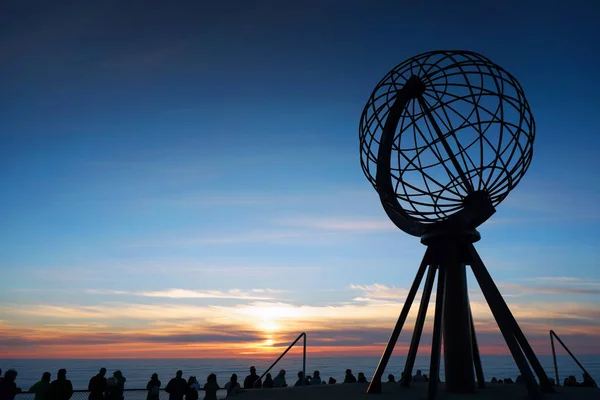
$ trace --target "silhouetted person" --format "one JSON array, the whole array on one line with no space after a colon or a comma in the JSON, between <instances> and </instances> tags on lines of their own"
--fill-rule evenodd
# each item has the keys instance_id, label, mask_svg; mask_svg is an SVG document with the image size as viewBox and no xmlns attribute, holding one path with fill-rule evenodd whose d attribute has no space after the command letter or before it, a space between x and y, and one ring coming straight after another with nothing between
<instances>
[{"instance_id":1,"label":"silhouetted person","mask_svg":"<svg viewBox=\"0 0 600 400\"><path fill-rule=\"evenodd\" d=\"M263 386L263 388L273 388L273 384L274 385L272 377L270 373L267 373L265 379Z\"/></svg>"},{"instance_id":2,"label":"silhouetted person","mask_svg":"<svg viewBox=\"0 0 600 400\"><path fill-rule=\"evenodd\" d=\"M394 383L396 382L395 379L394 375L392 374L388 374L388 383Z\"/></svg>"},{"instance_id":3,"label":"silhouetted person","mask_svg":"<svg viewBox=\"0 0 600 400\"><path fill-rule=\"evenodd\" d=\"M358 374L357 383L368 383L365 376L363 372L359 372Z\"/></svg>"},{"instance_id":4,"label":"silhouetted person","mask_svg":"<svg viewBox=\"0 0 600 400\"><path fill-rule=\"evenodd\" d=\"M238 381L238 379L237 374L233 373L229 381L225 384L225 388L227 393L227 398L232 397L230 396L235 396L241 391L241 387Z\"/></svg>"},{"instance_id":5,"label":"silhouetted person","mask_svg":"<svg viewBox=\"0 0 600 400\"><path fill-rule=\"evenodd\" d=\"M503 384L504 383L502 379L498 379L498 381L496 381L500 384Z\"/></svg>"},{"instance_id":6,"label":"silhouetted person","mask_svg":"<svg viewBox=\"0 0 600 400\"><path fill-rule=\"evenodd\" d=\"M192 382L190 386L191 387L197 391L199 391L201 390L201 386L198 381L196 376L191 376L190 378Z\"/></svg>"},{"instance_id":7,"label":"silhouetted person","mask_svg":"<svg viewBox=\"0 0 600 400\"><path fill-rule=\"evenodd\" d=\"M356 377L352 374L352 370L351 369L347 369L345 372L344 384L345 383L356 383L357 381Z\"/></svg>"},{"instance_id":8,"label":"silhouetted person","mask_svg":"<svg viewBox=\"0 0 600 400\"><path fill-rule=\"evenodd\" d=\"M492 383L497 383L498 382L496 377L492 377L491 382Z\"/></svg>"},{"instance_id":9,"label":"silhouetted person","mask_svg":"<svg viewBox=\"0 0 600 400\"><path fill-rule=\"evenodd\" d=\"M213 372L213 374L208 375L206 384L204 386L205 395L204 400L217 400L217 392L220 388L217 382L217 378L215 374Z\"/></svg>"},{"instance_id":10,"label":"silhouetted person","mask_svg":"<svg viewBox=\"0 0 600 400\"><path fill-rule=\"evenodd\" d=\"M35 393L34 400L49 400L50 398L51 380L51 376L50 372L44 372L40 381L39 381L30 387L29 392Z\"/></svg>"},{"instance_id":11,"label":"silhouetted person","mask_svg":"<svg viewBox=\"0 0 600 400\"><path fill-rule=\"evenodd\" d=\"M583 373L583 382L579 385L582 387L593 387L591 388L597 387L596 383L594 381L588 373Z\"/></svg>"},{"instance_id":12,"label":"silhouetted person","mask_svg":"<svg viewBox=\"0 0 600 400\"><path fill-rule=\"evenodd\" d=\"M187 383L188 387L185 396L185 400L198 400L199 397L198 392L194 387L193 385L196 379L192 376L190 376Z\"/></svg>"},{"instance_id":13,"label":"silhouetted person","mask_svg":"<svg viewBox=\"0 0 600 400\"><path fill-rule=\"evenodd\" d=\"M504 381L505 384L514 384L514 380L513 382L512 378L506 378Z\"/></svg>"},{"instance_id":14,"label":"silhouetted person","mask_svg":"<svg viewBox=\"0 0 600 400\"><path fill-rule=\"evenodd\" d=\"M317 370L316 369L313 373L313 376L311 381L311 385L318 385L322 384L322 381L320 376L320 372Z\"/></svg>"},{"instance_id":15,"label":"silhouetted person","mask_svg":"<svg viewBox=\"0 0 600 400\"><path fill-rule=\"evenodd\" d=\"M113 373L113 377L116 384L110 388L110 392L108 396L109 400L124 400L124 387L126 380L121 371L118 370Z\"/></svg>"},{"instance_id":16,"label":"silhouetted person","mask_svg":"<svg viewBox=\"0 0 600 400\"><path fill-rule=\"evenodd\" d=\"M101 368L98 374L91 378L88 385L88 389L90 392L88 398L90 400L102 400L107 389L107 380L105 376L106 374L106 368Z\"/></svg>"},{"instance_id":17,"label":"silhouetted person","mask_svg":"<svg viewBox=\"0 0 600 400\"><path fill-rule=\"evenodd\" d=\"M295 382L294 386L299 386L308 385L310 384L308 380L309 379L304 378L304 374L303 371L299 371L297 375L298 377L297 381Z\"/></svg>"},{"instance_id":18,"label":"silhouetted person","mask_svg":"<svg viewBox=\"0 0 600 400\"><path fill-rule=\"evenodd\" d=\"M52 381L51 385L50 396L50 400L70 400L73 393L73 387L71 381L66 378L67 369L59 369L56 380Z\"/></svg>"},{"instance_id":19,"label":"silhouetted person","mask_svg":"<svg viewBox=\"0 0 600 400\"><path fill-rule=\"evenodd\" d=\"M146 388L148 391L147 396L147 400L159 400L160 396L160 392L161 382L158 378L158 377L157 373L153 373L149 382L147 383Z\"/></svg>"},{"instance_id":20,"label":"silhouetted person","mask_svg":"<svg viewBox=\"0 0 600 400\"><path fill-rule=\"evenodd\" d=\"M16 383L16 379L18 375L17 371L13 369L10 369L5 372L3 379L0 382L0 400L14 400L16 394L21 393L21 389L17 387Z\"/></svg>"},{"instance_id":21,"label":"silhouetted person","mask_svg":"<svg viewBox=\"0 0 600 400\"><path fill-rule=\"evenodd\" d=\"M406 380L406 376L404 370L402 373L401 371L401 376L399 381L397 381L401 384L403 384L407 383Z\"/></svg>"},{"instance_id":22,"label":"silhouetted person","mask_svg":"<svg viewBox=\"0 0 600 400\"><path fill-rule=\"evenodd\" d=\"M244 389L261 388L262 386L262 382L256 372L256 368L252 365L250 368L250 374L245 378L244 383Z\"/></svg>"},{"instance_id":23,"label":"silhouetted person","mask_svg":"<svg viewBox=\"0 0 600 400\"><path fill-rule=\"evenodd\" d=\"M337 382L337 380L335 379L336 378L330 377L328 381L328 384L336 384Z\"/></svg>"},{"instance_id":24,"label":"silhouetted person","mask_svg":"<svg viewBox=\"0 0 600 400\"><path fill-rule=\"evenodd\" d=\"M286 378L285 380L286 371L282 369L279 373L273 380L273 386L276 387L287 387Z\"/></svg>"},{"instance_id":25,"label":"silhouetted person","mask_svg":"<svg viewBox=\"0 0 600 400\"><path fill-rule=\"evenodd\" d=\"M169 400L182 400L187 391L188 387L187 382L182 377L183 373L180 369L176 373L176 377L170 380L164 390L169 394Z\"/></svg>"},{"instance_id":26,"label":"silhouetted person","mask_svg":"<svg viewBox=\"0 0 600 400\"><path fill-rule=\"evenodd\" d=\"M416 371L416 373L412 379L413 382L423 382L424 380L424 378L422 374L422 372L420 369Z\"/></svg>"}]
</instances>

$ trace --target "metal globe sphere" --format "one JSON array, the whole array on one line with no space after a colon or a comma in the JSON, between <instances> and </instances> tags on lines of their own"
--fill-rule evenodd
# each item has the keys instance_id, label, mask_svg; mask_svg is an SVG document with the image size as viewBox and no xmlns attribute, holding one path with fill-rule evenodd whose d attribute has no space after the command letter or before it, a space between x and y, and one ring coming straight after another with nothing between
<instances>
[{"instance_id":1,"label":"metal globe sphere","mask_svg":"<svg viewBox=\"0 0 600 400\"><path fill-rule=\"evenodd\" d=\"M519 182L526 172L532 160L535 131L534 119L520 84L511 74L482 55L473 52L452 50L423 53L407 60L392 69L377 85L363 111L359 128L361 163L364 173L378 192L386 213L399 228L418 237L439 229L474 229L495 213L495 208Z\"/></svg>"}]
</instances>

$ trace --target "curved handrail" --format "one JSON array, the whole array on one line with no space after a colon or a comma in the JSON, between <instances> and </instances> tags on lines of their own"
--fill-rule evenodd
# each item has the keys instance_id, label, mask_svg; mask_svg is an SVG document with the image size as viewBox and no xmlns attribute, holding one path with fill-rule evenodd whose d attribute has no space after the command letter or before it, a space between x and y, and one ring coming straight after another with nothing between
<instances>
[{"instance_id":1,"label":"curved handrail","mask_svg":"<svg viewBox=\"0 0 600 400\"><path fill-rule=\"evenodd\" d=\"M595 387L597 387L596 383L589 373L577 359L560 338L552 329L549 332L551 344L553 359L555 373L556 383L557 386L560 386L556 356L554 341L555 337L562 346L568 353L584 373L588 375L594 384Z\"/></svg>"},{"instance_id":2,"label":"curved handrail","mask_svg":"<svg viewBox=\"0 0 600 400\"><path fill-rule=\"evenodd\" d=\"M302 337L304 338L303 345L303 376L302 385L305 386L306 378L306 333L302 332L288 347L272 364L260 377L255 380L254 385L264 377L287 353Z\"/></svg>"}]
</instances>

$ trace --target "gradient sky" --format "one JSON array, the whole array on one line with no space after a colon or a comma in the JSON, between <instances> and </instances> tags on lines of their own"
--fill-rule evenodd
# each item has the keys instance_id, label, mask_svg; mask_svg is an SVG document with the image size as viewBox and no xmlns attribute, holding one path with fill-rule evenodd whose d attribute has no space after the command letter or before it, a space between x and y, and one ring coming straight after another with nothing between
<instances>
[{"instance_id":1,"label":"gradient sky","mask_svg":"<svg viewBox=\"0 0 600 400\"><path fill-rule=\"evenodd\" d=\"M13 0L0 4L0 188L0 351L4 357L271 357L303 330L308 333L310 355L381 354L425 249L418 240L396 229L383 212L377 196L360 170L357 131L361 111L376 83L395 65L416 54L435 49L468 49L482 53L513 73L524 87L537 123L534 159L530 171L484 227L477 248L533 346L541 353L549 353L548 329L554 329L576 352L600 354L600 284L599 259L600 141L598 117L600 83L597 51L599 7L591 2L540 1L458 2L340 1L239 1L217 2L118 1L26 2ZM506 348L475 282L471 279L470 291L479 339L483 353L506 353ZM406 349L415 310L397 348L400 355ZM422 350L430 345L431 319L427 320Z\"/></svg>"}]
</instances>

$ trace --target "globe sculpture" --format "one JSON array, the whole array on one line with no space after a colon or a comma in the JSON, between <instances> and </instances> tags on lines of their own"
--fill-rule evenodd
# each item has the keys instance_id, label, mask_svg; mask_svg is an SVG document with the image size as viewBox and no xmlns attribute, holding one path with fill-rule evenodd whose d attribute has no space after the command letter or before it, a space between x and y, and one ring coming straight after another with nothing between
<instances>
[{"instance_id":1,"label":"globe sculpture","mask_svg":"<svg viewBox=\"0 0 600 400\"><path fill-rule=\"evenodd\" d=\"M524 176L532 160L535 123L521 85L511 74L482 55L468 51L434 51L415 56L393 68L377 85L363 110L359 130L361 162L364 173L378 193L385 212L397 227L410 235L418 236L427 248L394 330L369 386L367 393L381 392L381 379L423 278L427 274L402 379L403 386L410 386L410 380L436 275L437 281L428 398L433 399L437 393L442 337L444 342L445 389L450 392L467 393L475 391L475 378L480 389L485 385L467 289L466 266L470 266L528 389L531 398L540 398L546 393L554 391L536 356L473 245L481 237L476 229L494 214L496 208Z\"/></svg>"}]
</instances>

